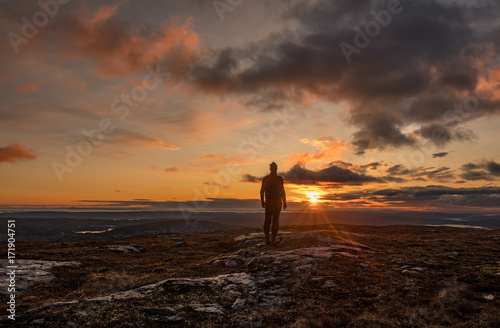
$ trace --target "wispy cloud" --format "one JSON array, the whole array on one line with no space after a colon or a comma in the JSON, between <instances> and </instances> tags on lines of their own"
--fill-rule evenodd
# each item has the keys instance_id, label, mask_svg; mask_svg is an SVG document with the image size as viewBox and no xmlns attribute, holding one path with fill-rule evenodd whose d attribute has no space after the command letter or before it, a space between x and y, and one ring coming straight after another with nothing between
<instances>
[{"instance_id":1,"label":"wispy cloud","mask_svg":"<svg viewBox=\"0 0 500 328\"><path fill-rule=\"evenodd\" d=\"M109 136L107 140L112 143L116 145L117 144L129 146L145 147L150 148L162 148L170 150L179 150L180 147L171 144L152 135L145 133L140 132L130 129L122 129L119 131L115 132Z\"/></svg>"},{"instance_id":2,"label":"wispy cloud","mask_svg":"<svg viewBox=\"0 0 500 328\"><path fill-rule=\"evenodd\" d=\"M57 38L57 46L61 55L66 59L75 58L91 58L99 72L104 76L113 77L139 71L150 65L160 62L167 64L172 73L176 72L192 59L198 45L198 36L192 29L192 19L183 20L173 19L166 23L163 28L157 28L150 26L143 26L144 30L137 30L131 22L122 19L117 13L118 6L107 6L101 8L95 13L86 18L79 15L68 15L61 18L54 26L53 32Z\"/></svg>"},{"instance_id":3,"label":"wispy cloud","mask_svg":"<svg viewBox=\"0 0 500 328\"><path fill-rule=\"evenodd\" d=\"M341 152L350 148L344 140L340 141L332 137L322 137L314 140L302 139L300 140L301 142L312 146L316 148L316 150L312 155L308 152L293 155L285 161L285 165L289 164L302 163L306 164L309 163L323 162L337 156Z\"/></svg>"},{"instance_id":4,"label":"wispy cloud","mask_svg":"<svg viewBox=\"0 0 500 328\"><path fill-rule=\"evenodd\" d=\"M405 166L401 164L398 164L387 168L386 172L389 177L396 177L403 176L410 177L417 181L434 181L442 183L449 182L455 180L454 170L452 170L448 167L418 167L409 169Z\"/></svg>"},{"instance_id":5,"label":"wispy cloud","mask_svg":"<svg viewBox=\"0 0 500 328\"><path fill-rule=\"evenodd\" d=\"M166 65L173 76L177 76L195 56L199 45L199 37L193 29L193 18L182 19L173 17L163 22L161 26L151 25L137 19L125 18L119 14L119 10L125 2L120 1L112 5L103 5L95 10L89 9L86 3L73 4L73 10L66 10L67 6L57 15L51 19L51 24L47 25L30 43L30 51L40 50L37 55L44 54L48 47L54 55L65 61L71 61L77 59L90 60L101 77L111 78L123 76L142 71L145 67L161 62ZM41 9L33 4L25 5L14 10L13 6L8 6L6 14L2 12L5 24L11 24L18 17L31 17L34 11ZM16 15L7 14L14 11Z\"/></svg>"},{"instance_id":6,"label":"wispy cloud","mask_svg":"<svg viewBox=\"0 0 500 328\"><path fill-rule=\"evenodd\" d=\"M461 170L462 168L462 173L460 177L465 180L471 180L473 181L478 180L482 180L489 181L497 179L497 177L500 177L500 165L493 160L488 161L484 159L480 161L475 163L472 162L462 165Z\"/></svg>"},{"instance_id":7,"label":"wispy cloud","mask_svg":"<svg viewBox=\"0 0 500 328\"><path fill-rule=\"evenodd\" d=\"M152 165L151 168L153 170L160 170L166 173L172 173L179 172L180 170L180 169L174 166L165 168L163 168L157 165Z\"/></svg>"}]
</instances>

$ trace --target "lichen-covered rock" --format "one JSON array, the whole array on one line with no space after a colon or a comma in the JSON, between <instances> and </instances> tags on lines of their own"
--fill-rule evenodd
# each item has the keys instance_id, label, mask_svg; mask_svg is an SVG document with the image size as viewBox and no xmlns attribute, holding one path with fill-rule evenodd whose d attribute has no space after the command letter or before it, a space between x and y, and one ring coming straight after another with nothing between
<instances>
[{"instance_id":1,"label":"lichen-covered rock","mask_svg":"<svg viewBox=\"0 0 500 328\"><path fill-rule=\"evenodd\" d=\"M235 310L242 310L246 308L247 307L245 299L239 298L238 297L231 307Z\"/></svg>"},{"instance_id":2,"label":"lichen-covered rock","mask_svg":"<svg viewBox=\"0 0 500 328\"><path fill-rule=\"evenodd\" d=\"M144 249L140 247L136 246L128 245L106 245L108 246L104 246L109 250L114 252L125 253L139 253L144 251Z\"/></svg>"},{"instance_id":3,"label":"lichen-covered rock","mask_svg":"<svg viewBox=\"0 0 500 328\"><path fill-rule=\"evenodd\" d=\"M180 309L184 308L184 306L180 305L174 305L176 306L162 307L152 307L144 308L143 311L149 314L159 315L166 316L172 316L176 314L177 314Z\"/></svg>"},{"instance_id":4,"label":"lichen-covered rock","mask_svg":"<svg viewBox=\"0 0 500 328\"><path fill-rule=\"evenodd\" d=\"M174 247L181 247L188 246L188 244L184 241L180 241L175 243L171 246Z\"/></svg>"},{"instance_id":5,"label":"lichen-covered rock","mask_svg":"<svg viewBox=\"0 0 500 328\"><path fill-rule=\"evenodd\" d=\"M212 304L192 304L188 306L192 308L192 309L198 312L216 313L217 314L223 315L225 311L225 310L220 304L214 303L210 303Z\"/></svg>"},{"instance_id":6,"label":"lichen-covered rock","mask_svg":"<svg viewBox=\"0 0 500 328\"><path fill-rule=\"evenodd\" d=\"M160 323L179 323L186 320L186 316L182 315L164 316L161 315L157 315L154 317L154 321Z\"/></svg>"},{"instance_id":7,"label":"lichen-covered rock","mask_svg":"<svg viewBox=\"0 0 500 328\"><path fill-rule=\"evenodd\" d=\"M51 272L52 268L62 266L78 266L81 264L76 261L49 261L39 260L17 259L14 264L9 264L6 259L2 264L3 273L0 277L0 285L5 286L9 285L10 278L6 273L10 270L15 270L16 287L15 287L17 292L22 292L35 285L42 283L46 283L56 278ZM8 294L7 288L0 288L0 294ZM7 266L13 266L11 265L17 266L14 268L7 268Z\"/></svg>"}]
</instances>

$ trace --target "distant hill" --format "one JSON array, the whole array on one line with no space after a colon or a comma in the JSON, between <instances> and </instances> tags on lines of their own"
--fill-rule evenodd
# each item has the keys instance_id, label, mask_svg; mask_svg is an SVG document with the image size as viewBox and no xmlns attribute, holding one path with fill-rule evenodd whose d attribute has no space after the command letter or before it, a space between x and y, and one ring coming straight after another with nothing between
<instances>
[{"instance_id":1,"label":"distant hill","mask_svg":"<svg viewBox=\"0 0 500 328\"><path fill-rule=\"evenodd\" d=\"M123 238L140 235L153 234L175 233L179 233L183 234L188 233L200 233L227 229L232 227L228 225L210 221L188 220L169 220L167 221L162 221L152 222L142 221L143 223L115 228L115 229L99 234L103 239L110 239Z\"/></svg>"},{"instance_id":2,"label":"distant hill","mask_svg":"<svg viewBox=\"0 0 500 328\"><path fill-rule=\"evenodd\" d=\"M235 226L210 221L192 220L139 220L97 219L78 219L56 218L18 218L16 221L16 240L21 241L85 241L109 239L123 238L140 235L164 233L199 233L227 229ZM7 240L7 231L0 231L0 240ZM7 219L0 219L0 224L7 227Z\"/></svg>"},{"instance_id":3,"label":"distant hill","mask_svg":"<svg viewBox=\"0 0 500 328\"><path fill-rule=\"evenodd\" d=\"M8 219L16 219L17 239L25 241L64 241L113 239L152 233L176 233L203 232L236 227L261 227L264 219L262 211L242 213L236 212L203 212L192 214L188 220L184 220L181 213L173 211L157 212L152 211L100 212L39 211L35 212L0 213L0 225L6 226ZM449 213L437 212L360 209L338 210L320 210L308 209L301 211L287 209L280 215L280 224L307 225L328 223L339 224L376 225L435 225L492 229L500 229L500 215L493 213ZM6 240L6 230L0 229L0 240Z\"/></svg>"}]
</instances>

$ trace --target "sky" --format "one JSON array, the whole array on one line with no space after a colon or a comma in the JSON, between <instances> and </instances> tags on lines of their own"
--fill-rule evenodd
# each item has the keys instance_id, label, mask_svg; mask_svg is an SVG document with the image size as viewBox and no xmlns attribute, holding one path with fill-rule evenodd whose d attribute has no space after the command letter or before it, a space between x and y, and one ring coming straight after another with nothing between
<instances>
[{"instance_id":1,"label":"sky","mask_svg":"<svg viewBox=\"0 0 500 328\"><path fill-rule=\"evenodd\" d=\"M391 208L419 210L494 211L500 210L500 152L498 131L500 104L500 4L496 1L427 0L415 1L282 0L100 1L66 0L14 1L0 0L0 172L0 210L25 209L135 209L158 210L185 208L197 210L259 206L260 183L273 161L278 164L290 204L327 208Z\"/></svg>"}]
</instances>

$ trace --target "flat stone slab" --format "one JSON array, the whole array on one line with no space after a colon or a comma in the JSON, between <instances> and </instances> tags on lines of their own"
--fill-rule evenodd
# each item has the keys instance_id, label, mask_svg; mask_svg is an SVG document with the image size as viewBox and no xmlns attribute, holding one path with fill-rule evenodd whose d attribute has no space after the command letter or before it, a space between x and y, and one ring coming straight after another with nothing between
<instances>
[{"instance_id":1,"label":"flat stone slab","mask_svg":"<svg viewBox=\"0 0 500 328\"><path fill-rule=\"evenodd\" d=\"M140 247L129 245L108 245L104 247L108 248L111 251L115 252L128 253L139 253L144 251L145 250Z\"/></svg>"},{"instance_id":2,"label":"flat stone slab","mask_svg":"<svg viewBox=\"0 0 500 328\"><path fill-rule=\"evenodd\" d=\"M5 286L9 285L10 278L7 274L11 270L15 270L15 286L16 292L23 292L37 284L50 282L52 280L56 278L50 270L55 267L66 266L76 267L80 265L80 263L76 261L50 261L38 260L16 259L14 264L9 264L7 260L2 261L2 271L4 274L0 275L0 285ZM0 294L9 294L7 288L0 288ZM16 268L8 268L8 266L16 266Z\"/></svg>"},{"instance_id":3,"label":"flat stone slab","mask_svg":"<svg viewBox=\"0 0 500 328\"><path fill-rule=\"evenodd\" d=\"M220 314L223 315L225 311L225 310L220 304L214 303L210 303L212 304L192 304L188 306L192 308L192 309L198 312L203 312Z\"/></svg>"},{"instance_id":4,"label":"flat stone slab","mask_svg":"<svg viewBox=\"0 0 500 328\"><path fill-rule=\"evenodd\" d=\"M252 239L261 239L265 237L264 233L262 232L258 232L254 233L251 233L243 235L238 236L234 238L234 241L238 242L239 241L246 241ZM291 232L279 232L279 235L284 235L291 234Z\"/></svg>"}]
</instances>

